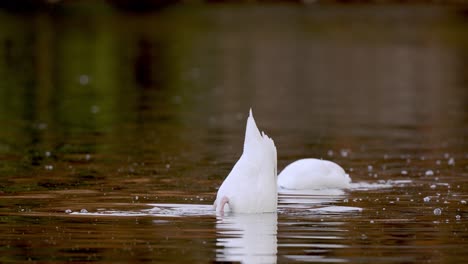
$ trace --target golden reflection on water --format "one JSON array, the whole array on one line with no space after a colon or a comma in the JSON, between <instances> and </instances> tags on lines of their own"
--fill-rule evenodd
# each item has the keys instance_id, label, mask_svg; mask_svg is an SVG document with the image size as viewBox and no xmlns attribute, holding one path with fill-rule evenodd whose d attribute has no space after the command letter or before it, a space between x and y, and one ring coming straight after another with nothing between
<instances>
[{"instance_id":1,"label":"golden reflection on water","mask_svg":"<svg viewBox=\"0 0 468 264\"><path fill-rule=\"evenodd\" d=\"M466 11L455 7L431 6L211 6L183 5L144 14L125 13L101 4L96 10L91 3L81 3L48 12L34 12L27 15L0 10L0 155L0 262L31 261L169 262L256 261L263 257L269 262L307 261L324 262L462 262L466 259L468 148L466 137L468 119ZM331 159L344 167L355 182L388 185L384 188L374 188L370 185L331 194L280 194L280 213L272 219L234 216L221 220L210 214L147 214L154 204L169 204L209 206L218 187L241 153L245 119L250 106L254 109L261 128L271 134L278 148L279 170L295 159L306 157ZM67 214L66 209L77 213L83 209L89 212L145 212L145 216L87 215ZM321 212L314 209L331 206L362 208L362 212ZM258 257L256 246L263 247L265 254Z\"/></svg>"}]
</instances>

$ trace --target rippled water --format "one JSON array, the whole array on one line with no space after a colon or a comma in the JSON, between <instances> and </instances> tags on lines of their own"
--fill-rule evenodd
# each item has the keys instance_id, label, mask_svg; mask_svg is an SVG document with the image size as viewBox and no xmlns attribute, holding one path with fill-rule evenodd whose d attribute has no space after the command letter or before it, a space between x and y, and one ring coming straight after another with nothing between
<instances>
[{"instance_id":1,"label":"rippled water","mask_svg":"<svg viewBox=\"0 0 468 264\"><path fill-rule=\"evenodd\" d=\"M0 262L155 262L204 263L209 262L284 263L293 261L367 263L463 263L467 257L468 179L468 64L467 12L463 8L438 6L230 5L181 5L143 14L129 13L107 6L83 3L65 5L52 10L23 13L0 11L0 252ZM333 160L345 168L353 180L352 188L346 190L282 191L279 195L279 213L273 214L216 216L211 207L218 187L241 154L246 116L252 106L258 126L274 139L278 150L278 170L298 158L311 157Z\"/></svg>"}]
</instances>

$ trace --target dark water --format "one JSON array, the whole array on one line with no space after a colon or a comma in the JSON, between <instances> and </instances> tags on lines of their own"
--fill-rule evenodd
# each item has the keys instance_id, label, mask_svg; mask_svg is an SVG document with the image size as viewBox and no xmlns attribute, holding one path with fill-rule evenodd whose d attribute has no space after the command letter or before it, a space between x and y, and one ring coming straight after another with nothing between
<instances>
[{"instance_id":1,"label":"dark water","mask_svg":"<svg viewBox=\"0 0 468 264\"><path fill-rule=\"evenodd\" d=\"M0 11L0 262L156 262L203 263L219 261L243 261L247 263L284 263L294 261L368 263L462 263L467 259L468 220L468 58L467 11L453 6L263 6L249 5L175 6L148 14L125 13L106 6L90 6L74 4L44 12L26 14ZM215 216L211 209L217 188L241 154L245 120L251 106L259 127L274 139L278 150L278 169L299 158L310 157L330 159L344 167L356 183L350 190L279 194L279 214Z\"/></svg>"}]
</instances>

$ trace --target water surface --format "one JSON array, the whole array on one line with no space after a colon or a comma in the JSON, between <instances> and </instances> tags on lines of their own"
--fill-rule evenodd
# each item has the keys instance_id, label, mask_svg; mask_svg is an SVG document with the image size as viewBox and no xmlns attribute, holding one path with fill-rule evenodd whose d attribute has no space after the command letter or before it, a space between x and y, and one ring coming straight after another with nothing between
<instances>
[{"instance_id":1,"label":"water surface","mask_svg":"<svg viewBox=\"0 0 468 264\"><path fill-rule=\"evenodd\" d=\"M51 10L25 14L0 11L0 200L0 262L108 262L205 263L219 261L254 263L320 262L379 263L425 263L464 262L467 257L468 130L468 47L466 11L455 6L360 6L240 5L174 6L144 14L127 13L110 7L74 4ZM351 189L310 192L280 192L278 214L216 216L211 208L217 189L241 154L246 116L252 106L258 126L274 139L278 148L278 171L296 159L307 157L331 159L347 170L354 182Z\"/></svg>"}]
</instances>

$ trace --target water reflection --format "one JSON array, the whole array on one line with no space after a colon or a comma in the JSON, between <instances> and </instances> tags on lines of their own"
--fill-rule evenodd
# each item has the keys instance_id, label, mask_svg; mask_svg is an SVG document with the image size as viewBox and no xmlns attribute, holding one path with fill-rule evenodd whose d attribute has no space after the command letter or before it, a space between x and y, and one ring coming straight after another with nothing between
<instances>
[{"instance_id":1,"label":"water reflection","mask_svg":"<svg viewBox=\"0 0 468 264\"><path fill-rule=\"evenodd\" d=\"M346 196L345 190L337 189L309 190L288 190L279 188L278 202L282 211L288 208L296 211L298 209L311 208L309 207L313 206L332 204L338 201L342 201Z\"/></svg>"},{"instance_id":2,"label":"water reflection","mask_svg":"<svg viewBox=\"0 0 468 264\"><path fill-rule=\"evenodd\" d=\"M248 263L276 263L277 259L277 213L266 213L264 214L234 214L218 217L216 225L217 233L217 246L222 248L217 250L216 261L224 261Z\"/></svg>"},{"instance_id":3,"label":"water reflection","mask_svg":"<svg viewBox=\"0 0 468 264\"><path fill-rule=\"evenodd\" d=\"M287 213L280 214L282 218L279 227L279 240L278 249L285 261L286 262L291 260L321 263L340 263L349 261L339 253L346 250L350 247L343 242L343 239L349 235L349 229L352 224L354 219L360 216L362 208L342 206L328 206L318 205L318 207L292 211L289 207Z\"/></svg>"}]
</instances>

